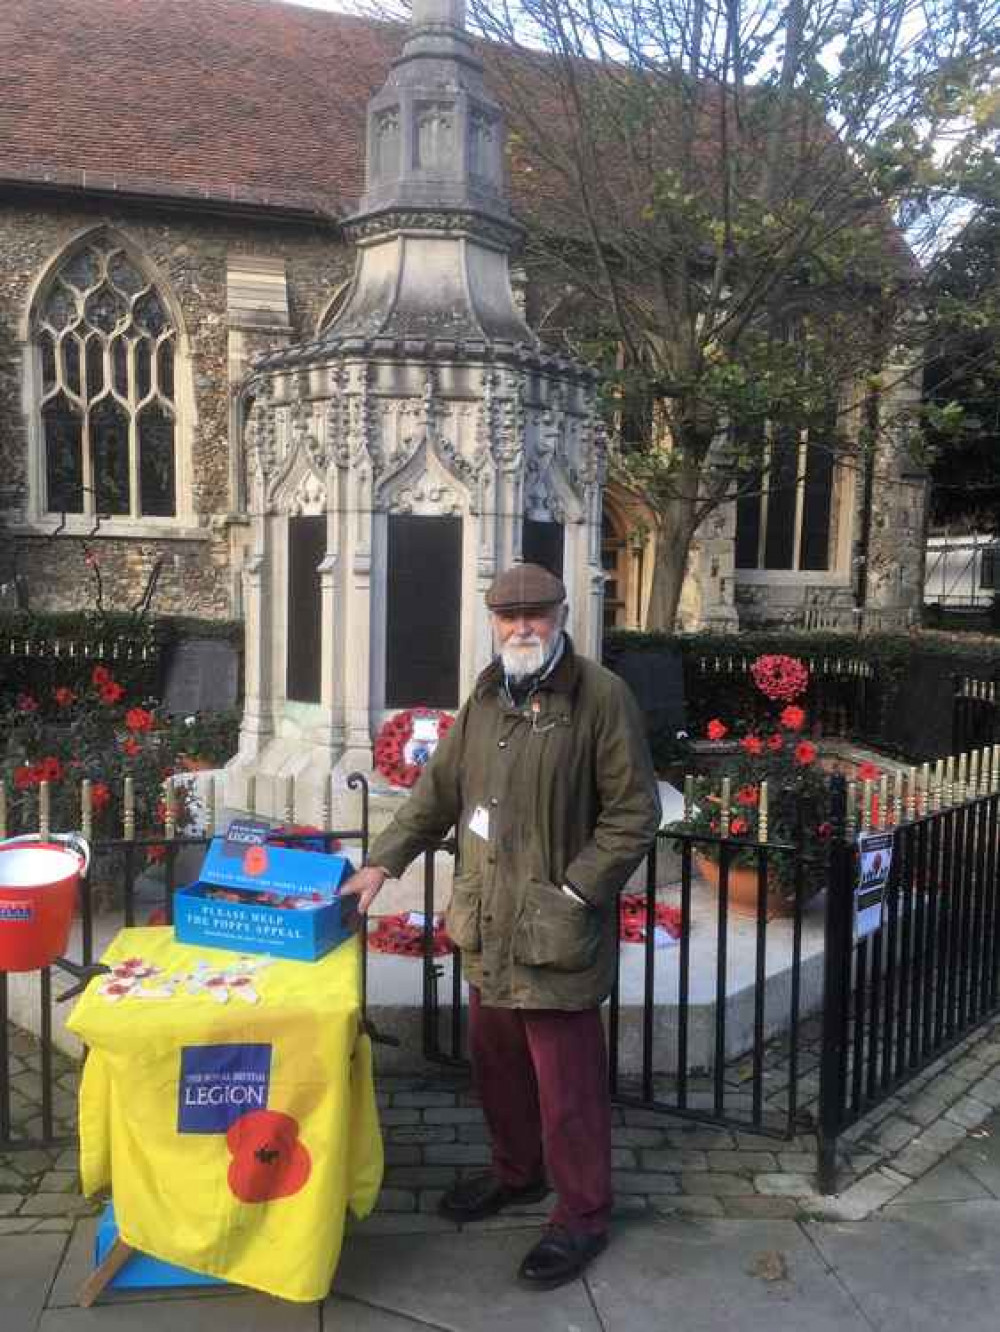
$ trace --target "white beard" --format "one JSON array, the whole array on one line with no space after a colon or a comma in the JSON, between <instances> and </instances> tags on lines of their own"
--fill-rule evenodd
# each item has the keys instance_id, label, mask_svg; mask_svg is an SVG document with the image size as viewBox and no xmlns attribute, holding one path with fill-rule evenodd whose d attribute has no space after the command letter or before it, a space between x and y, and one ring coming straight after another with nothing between
<instances>
[{"instance_id":1,"label":"white beard","mask_svg":"<svg viewBox=\"0 0 1000 1332\"><path fill-rule=\"evenodd\" d=\"M505 672L512 681L519 681L542 671L552 658L559 645L561 634L557 632L552 637L547 648L537 635L515 641L510 640L502 646L500 655Z\"/></svg>"}]
</instances>

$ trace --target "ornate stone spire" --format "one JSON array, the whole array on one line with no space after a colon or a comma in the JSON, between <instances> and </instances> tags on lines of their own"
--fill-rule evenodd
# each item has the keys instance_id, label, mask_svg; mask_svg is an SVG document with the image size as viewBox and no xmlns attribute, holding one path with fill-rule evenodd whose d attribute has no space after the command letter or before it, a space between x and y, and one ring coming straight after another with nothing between
<instances>
[{"instance_id":1,"label":"ornate stone spire","mask_svg":"<svg viewBox=\"0 0 1000 1332\"><path fill-rule=\"evenodd\" d=\"M509 248L522 232L511 216L504 185L504 125L502 109L485 91L482 62L464 27L465 0L414 0L412 19L401 54L394 63L384 86L368 106L365 195L356 214L347 220L344 232L359 244L358 263L350 296L323 339L326 348L377 340L415 346L426 340L442 351L449 345L481 344L537 349L537 340L514 303L508 265Z\"/></svg>"},{"instance_id":2,"label":"ornate stone spire","mask_svg":"<svg viewBox=\"0 0 1000 1332\"><path fill-rule=\"evenodd\" d=\"M401 55L394 63L384 88L371 100L368 113L366 192L352 224L370 215L397 209L444 209L475 213L510 225L510 213L503 182L505 132L501 108L485 92L482 64L465 30L465 0L414 0L411 23Z\"/></svg>"}]
</instances>

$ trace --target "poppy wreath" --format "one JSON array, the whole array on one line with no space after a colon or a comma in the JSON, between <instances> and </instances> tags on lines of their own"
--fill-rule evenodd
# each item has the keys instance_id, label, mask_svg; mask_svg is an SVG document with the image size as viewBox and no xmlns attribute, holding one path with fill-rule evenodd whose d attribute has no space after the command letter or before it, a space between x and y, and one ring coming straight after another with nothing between
<instances>
[{"instance_id":1,"label":"poppy wreath","mask_svg":"<svg viewBox=\"0 0 1000 1332\"><path fill-rule=\"evenodd\" d=\"M809 682L809 672L807 666L798 658L783 654L764 654L755 659L749 670L756 686L764 696L773 701L791 702L805 691Z\"/></svg>"},{"instance_id":2,"label":"poppy wreath","mask_svg":"<svg viewBox=\"0 0 1000 1332\"><path fill-rule=\"evenodd\" d=\"M368 947L370 951L420 958L423 954L423 930L419 925L412 923L408 912L379 918L375 930L368 935ZM620 938L622 942L641 943L645 940L646 916L646 900L643 894L628 894L620 896ZM658 903L654 912L655 927L662 928L673 940L681 937L681 911L679 907ZM452 944L445 927L443 917L436 917L433 938L433 956L442 956L452 951Z\"/></svg>"},{"instance_id":3,"label":"poppy wreath","mask_svg":"<svg viewBox=\"0 0 1000 1332\"><path fill-rule=\"evenodd\" d=\"M647 916L645 894L622 894L619 899L620 924L619 933L622 942L641 943L645 941L646 920ZM654 909L654 928L660 927L673 939L679 939L682 932L681 921L682 917L680 907L657 903Z\"/></svg>"},{"instance_id":4,"label":"poppy wreath","mask_svg":"<svg viewBox=\"0 0 1000 1332\"><path fill-rule=\"evenodd\" d=\"M426 758L421 762L408 762L406 756L406 747L413 734L415 720L419 718L435 718L438 724L438 740L442 739L454 722L453 715L442 710L418 707L399 712L385 722L379 732L374 745L374 765L376 770L394 786L409 788L415 784L423 769Z\"/></svg>"},{"instance_id":5,"label":"poppy wreath","mask_svg":"<svg viewBox=\"0 0 1000 1332\"><path fill-rule=\"evenodd\" d=\"M411 922L409 913L379 917L375 928L368 936L367 945L370 951L417 958L423 956L423 930L420 925ZM442 917L436 917L434 922L433 945L433 956L437 957L445 955L453 951L452 943L446 931Z\"/></svg>"}]
</instances>

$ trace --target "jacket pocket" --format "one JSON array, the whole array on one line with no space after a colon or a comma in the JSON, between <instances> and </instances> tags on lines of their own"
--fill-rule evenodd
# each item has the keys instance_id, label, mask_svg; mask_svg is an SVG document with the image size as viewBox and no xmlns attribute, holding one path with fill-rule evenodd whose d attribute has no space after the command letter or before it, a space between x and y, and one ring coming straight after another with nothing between
<instances>
[{"instance_id":1,"label":"jacket pocket","mask_svg":"<svg viewBox=\"0 0 1000 1332\"><path fill-rule=\"evenodd\" d=\"M516 925L513 943L513 959L522 965L544 967L567 972L586 970L595 964L599 950L602 926L602 913L595 908L572 902L560 889L550 882L533 879L528 882L524 906Z\"/></svg>"},{"instance_id":2,"label":"jacket pocket","mask_svg":"<svg viewBox=\"0 0 1000 1332\"><path fill-rule=\"evenodd\" d=\"M467 952L481 952L481 927L480 923L482 883L481 875L475 874L459 874L454 880L451 899L445 914L446 927L449 937L460 950Z\"/></svg>"}]
</instances>

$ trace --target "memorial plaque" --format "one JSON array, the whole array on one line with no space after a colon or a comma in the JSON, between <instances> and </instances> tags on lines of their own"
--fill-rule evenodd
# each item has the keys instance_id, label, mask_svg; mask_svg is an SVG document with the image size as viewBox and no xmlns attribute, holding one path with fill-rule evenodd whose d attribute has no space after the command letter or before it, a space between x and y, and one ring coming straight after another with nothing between
<instances>
[{"instance_id":1,"label":"memorial plaque","mask_svg":"<svg viewBox=\"0 0 1000 1332\"><path fill-rule=\"evenodd\" d=\"M562 579L564 566L564 529L562 523L525 519L523 524L522 541L522 555L525 562L537 564Z\"/></svg>"},{"instance_id":2,"label":"memorial plaque","mask_svg":"<svg viewBox=\"0 0 1000 1332\"><path fill-rule=\"evenodd\" d=\"M403 708L421 705L450 709L458 706L462 562L462 519L455 517L391 515L388 520L386 672L386 707Z\"/></svg>"},{"instance_id":3,"label":"memorial plaque","mask_svg":"<svg viewBox=\"0 0 1000 1332\"><path fill-rule=\"evenodd\" d=\"M168 714L186 716L197 712L230 710L239 702L240 655L236 645L224 639L210 638L192 638L176 643L170 651L166 665L163 707Z\"/></svg>"},{"instance_id":4,"label":"memorial plaque","mask_svg":"<svg viewBox=\"0 0 1000 1332\"><path fill-rule=\"evenodd\" d=\"M608 657L607 665L629 685L645 717L648 732L653 735L666 731L675 734L686 727L686 713L683 662L680 652L664 648L653 651L623 650Z\"/></svg>"},{"instance_id":5,"label":"memorial plaque","mask_svg":"<svg viewBox=\"0 0 1000 1332\"><path fill-rule=\"evenodd\" d=\"M326 516L291 516L288 525L288 614L286 696L290 700L318 704L321 696L321 644L322 622L321 579L318 569L326 554Z\"/></svg>"}]
</instances>

